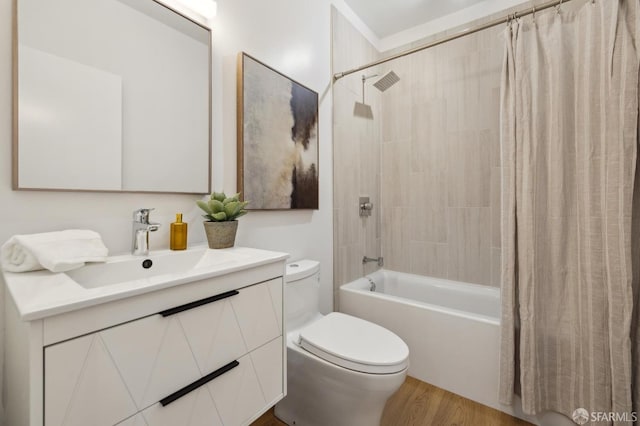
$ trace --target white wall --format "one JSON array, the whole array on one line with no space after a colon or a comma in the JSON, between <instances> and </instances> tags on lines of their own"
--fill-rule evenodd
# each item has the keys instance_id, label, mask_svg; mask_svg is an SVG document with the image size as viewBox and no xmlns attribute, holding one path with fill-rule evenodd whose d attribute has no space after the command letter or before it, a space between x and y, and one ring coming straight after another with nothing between
<instances>
[{"instance_id":1,"label":"white wall","mask_svg":"<svg viewBox=\"0 0 640 426\"><path fill-rule=\"evenodd\" d=\"M213 140L214 188L231 192L236 189L236 55L241 49L320 93L320 151L319 155L320 209L315 211L253 212L241 219L237 244L290 252L293 260L306 257L321 261L321 308L325 313L332 309L332 139L330 80L330 0L303 2L295 0L218 0L218 15L213 21ZM141 207L156 207L151 219L162 223L162 229L151 235L151 249L168 248L168 228L176 212L182 212L190 227L189 243L204 242L204 233L194 196L180 195L18 191L11 191L11 30L12 0L0 0L0 245L14 234L39 232L72 228L90 228L100 233L111 253L123 253L130 249L132 210ZM342 0L334 0L338 7L344 7Z\"/></svg>"},{"instance_id":2,"label":"white wall","mask_svg":"<svg viewBox=\"0 0 640 426\"><path fill-rule=\"evenodd\" d=\"M242 218L238 238L239 244L285 251L291 253L292 259L309 258L321 261L321 307L326 313L332 309L332 142L330 74L330 0L303 2L292 0L279 0L267 2L256 0L218 0L218 14L212 21L213 41L214 113L214 186L231 192L236 186L236 61L238 52L243 51L319 93L319 149L320 209L303 211L253 212Z\"/></svg>"},{"instance_id":3,"label":"white wall","mask_svg":"<svg viewBox=\"0 0 640 426\"><path fill-rule=\"evenodd\" d=\"M369 31L342 0L316 0L312 1L278 0L267 2L260 0L218 0L217 16L211 21L213 36L213 137L214 187L232 192L236 186L236 62L238 52L243 51L319 93L319 151L320 209L304 211L252 212L242 218L238 233L238 244L291 252L291 259L309 258L321 261L321 310L326 313L332 311L333 301L332 285L333 267L332 167L333 163L332 141L331 58L331 15L330 4L334 5L353 21L355 26L362 31Z\"/></svg>"}]
</instances>

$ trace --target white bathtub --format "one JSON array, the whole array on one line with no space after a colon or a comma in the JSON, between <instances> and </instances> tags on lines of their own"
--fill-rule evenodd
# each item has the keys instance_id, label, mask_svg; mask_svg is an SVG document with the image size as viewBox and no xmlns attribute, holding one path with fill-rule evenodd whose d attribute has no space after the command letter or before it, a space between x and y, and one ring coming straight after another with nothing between
<instances>
[{"instance_id":1,"label":"white bathtub","mask_svg":"<svg viewBox=\"0 0 640 426\"><path fill-rule=\"evenodd\" d=\"M410 350L410 365L408 374L423 381L478 402L535 423L541 421L522 413L519 402L512 407L499 404L498 395L500 318L500 290L496 288L385 270L379 271L340 287L340 311L374 322L394 332L406 342ZM375 291L371 291L372 283L375 284Z\"/></svg>"}]
</instances>

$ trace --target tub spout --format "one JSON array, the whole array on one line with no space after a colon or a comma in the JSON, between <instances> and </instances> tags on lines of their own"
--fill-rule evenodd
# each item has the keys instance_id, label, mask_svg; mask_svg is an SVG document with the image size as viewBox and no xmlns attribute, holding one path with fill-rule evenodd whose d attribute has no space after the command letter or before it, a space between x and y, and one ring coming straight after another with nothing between
<instances>
[{"instance_id":1,"label":"tub spout","mask_svg":"<svg viewBox=\"0 0 640 426\"><path fill-rule=\"evenodd\" d=\"M362 261L363 265L364 265L370 262L377 262L377 263L379 267L383 267L384 264L383 257L372 258L365 256L364 256Z\"/></svg>"},{"instance_id":2,"label":"tub spout","mask_svg":"<svg viewBox=\"0 0 640 426\"><path fill-rule=\"evenodd\" d=\"M374 281L369 277L366 277L370 284L370 288L368 289L372 292L375 292L376 290L376 285Z\"/></svg>"}]
</instances>

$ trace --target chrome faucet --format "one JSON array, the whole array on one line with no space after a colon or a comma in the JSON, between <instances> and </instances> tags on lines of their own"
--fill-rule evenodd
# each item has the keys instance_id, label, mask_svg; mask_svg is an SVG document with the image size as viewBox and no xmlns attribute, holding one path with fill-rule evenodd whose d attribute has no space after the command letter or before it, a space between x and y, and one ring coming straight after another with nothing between
<instances>
[{"instance_id":1,"label":"chrome faucet","mask_svg":"<svg viewBox=\"0 0 640 426\"><path fill-rule=\"evenodd\" d=\"M365 265L366 263L373 262L377 262L377 263L379 267L383 267L384 264L383 257L373 258L369 258L371 257L364 256L362 260L362 264Z\"/></svg>"},{"instance_id":2,"label":"chrome faucet","mask_svg":"<svg viewBox=\"0 0 640 426\"><path fill-rule=\"evenodd\" d=\"M133 212L132 252L133 255L149 255L149 233L158 230L161 224L157 223L149 222L149 214L152 209L146 209L142 208Z\"/></svg>"}]
</instances>

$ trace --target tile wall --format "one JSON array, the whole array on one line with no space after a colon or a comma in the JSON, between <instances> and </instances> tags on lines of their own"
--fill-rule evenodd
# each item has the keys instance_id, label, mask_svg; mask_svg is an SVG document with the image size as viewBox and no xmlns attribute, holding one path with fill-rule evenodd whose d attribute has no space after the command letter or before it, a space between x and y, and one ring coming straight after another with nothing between
<instances>
[{"instance_id":1,"label":"tile wall","mask_svg":"<svg viewBox=\"0 0 640 426\"><path fill-rule=\"evenodd\" d=\"M362 264L362 258L365 254L372 257L381 256L380 237L380 135L381 123L380 92L371 85L375 79L368 80L365 86L365 103L372 107L373 120L354 116L354 105L356 101L362 102L362 72L338 80L333 87L333 97L334 113L333 117L334 193L334 309L338 311L338 301L335 295L340 285L362 276L365 271ZM333 70L340 71L352 68L378 59L379 53L336 9L332 8L332 49ZM373 214L366 218L359 217L359 199L360 195L369 196L374 205ZM367 266L366 273L374 271L377 267ZM378 70L372 69L367 71L366 75L375 74Z\"/></svg>"},{"instance_id":2,"label":"tile wall","mask_svg":"<svg viewBox=\"0 0 640 426\"><path fill-rule=\"evenodd\" d=\"M397 72L401 81L382 94L381 218L382 252L388 269L485 285L499 285L500 257L500 177L499 122L500 82L503 48L499 35L504 27L496 27L397 60L384 66Z\"/></svg>"},{"instance_id":3,"label":"tile wall","mask_svg":"<svg viewBox=\"0 0 640 426\"><path fill-rule=\"evenodd\" d=\"M362 268L362 255L374 256L383 255L387 269L485 285L500 286L500 165L499 124L500 80L504 46L499 35L504 27L498 26L388 63L368 72L382 75L392 69L402 80L381 94L368 83L366 89L367 102L373 106L374 120L364 120L353 115L353 103L361 98L361 73L340 79L333 87L334 118L334 292L341 285L376 269L375 264ZM334 9L333 14L333 71L341 71L387 56L393 52L380 53ZM373 215L367 219L358 218L358 195L370 195L374 204ZM421 40L412 45L420 45L428 40Z\"/></svg>"}]
</instances>

